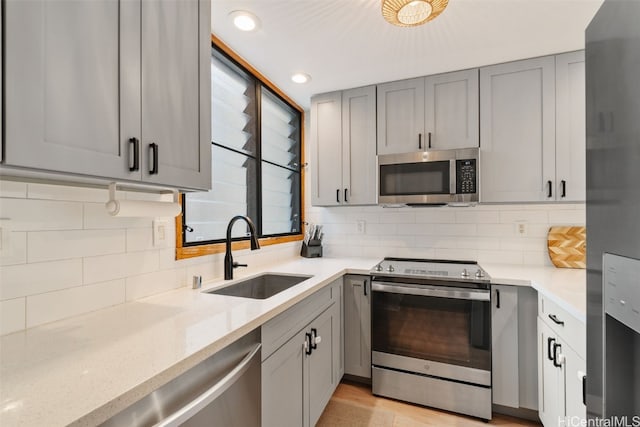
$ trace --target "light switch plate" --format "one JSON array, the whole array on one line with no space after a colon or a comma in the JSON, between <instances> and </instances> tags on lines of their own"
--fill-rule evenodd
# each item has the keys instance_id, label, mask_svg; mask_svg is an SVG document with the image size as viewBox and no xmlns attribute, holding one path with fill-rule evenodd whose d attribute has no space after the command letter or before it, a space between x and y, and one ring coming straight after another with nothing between
<instances>
[{"instance_id":1,"label":"light switch plate","mask_svg":"<svg viewBox=\"0 0 640 427\"><path fill-rule=\"evenodd\" d=\"M153 222L153 244L154 248L163 248L167 246L168 234L169 230L168 229L169 224L167 220L163 220L155 219Z\"/></svg>"}]
</instances>

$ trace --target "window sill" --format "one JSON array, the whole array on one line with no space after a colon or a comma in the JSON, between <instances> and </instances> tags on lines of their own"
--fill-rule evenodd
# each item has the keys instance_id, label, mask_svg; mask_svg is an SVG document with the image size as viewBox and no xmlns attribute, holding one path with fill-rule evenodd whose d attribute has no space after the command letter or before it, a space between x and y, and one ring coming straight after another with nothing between
<instances>
[{"instance_id":1,"label":"window sill","mask_svg":"<svg viewBox=\"0 0 640 427\"><path fill-rule=\"evenodd\" d=\"M182 242L180 236L180 242L176 241L176 260L186 259L201 256L216 254L225 252L225 243L220 243L187 247L182 247ZM303 240L303 235L301 234L296 235L268 238L263 238L259 239L260 246L266 246ZM250 245L250 241L240 241L238 242L232 242L232 250L249 249Z\"/></svg>"}]
</instances>

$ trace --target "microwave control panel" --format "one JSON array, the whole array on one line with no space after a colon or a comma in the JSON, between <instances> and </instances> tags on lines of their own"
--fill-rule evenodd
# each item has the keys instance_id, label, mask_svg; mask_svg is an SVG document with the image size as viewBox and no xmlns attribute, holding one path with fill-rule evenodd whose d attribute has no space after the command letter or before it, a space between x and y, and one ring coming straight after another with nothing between
<instances>
[{"instance_id":1,"label":"microwave control panel","mask_svg":"<svg viewBox=\"0 0 640 427\"><path fill-rule=\"evenodd\" d=\"M477 193L477 172L476 159L464 159L462 160L456 160L456 194L473 194Z\"/></svg>"}]
</instances>

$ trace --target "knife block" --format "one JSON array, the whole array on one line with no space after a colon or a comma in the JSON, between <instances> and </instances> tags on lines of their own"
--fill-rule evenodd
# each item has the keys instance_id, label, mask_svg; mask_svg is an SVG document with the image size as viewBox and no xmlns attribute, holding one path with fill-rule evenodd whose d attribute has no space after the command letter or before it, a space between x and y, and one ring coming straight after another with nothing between
<instances>
[{"instance_id":1,"label":"knife block","mask_svg":"<svg viewBox=\"0 0 640 427\"><path fill-rule=\"evenodd\" d=\"M303 242L300 255L303 257L309 258L322 257L322 249L321 240L310 240L308 244Z\"/></svg>"}]
</instances>

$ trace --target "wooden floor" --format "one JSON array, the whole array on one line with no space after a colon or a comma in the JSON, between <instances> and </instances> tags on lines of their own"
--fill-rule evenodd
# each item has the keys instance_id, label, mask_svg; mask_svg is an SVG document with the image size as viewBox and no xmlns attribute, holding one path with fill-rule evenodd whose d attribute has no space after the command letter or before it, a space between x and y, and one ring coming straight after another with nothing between
<instances>
[{"instance_id":1,"label":"wooden floor","mask_svg":"<svg viewBox=\"0 0 640 427\"><path fill-rule=\"evenodd\" d=\"M540 426L540 424L529 421L496 414L489 423L473 418L379 397L372 395L368 386L348 382L344 382L339 385L316 426L321 427L390 427L447 426L461 427L472 426L480 427L489 425L502 426Z\"/></svg>"}]
</instances>

